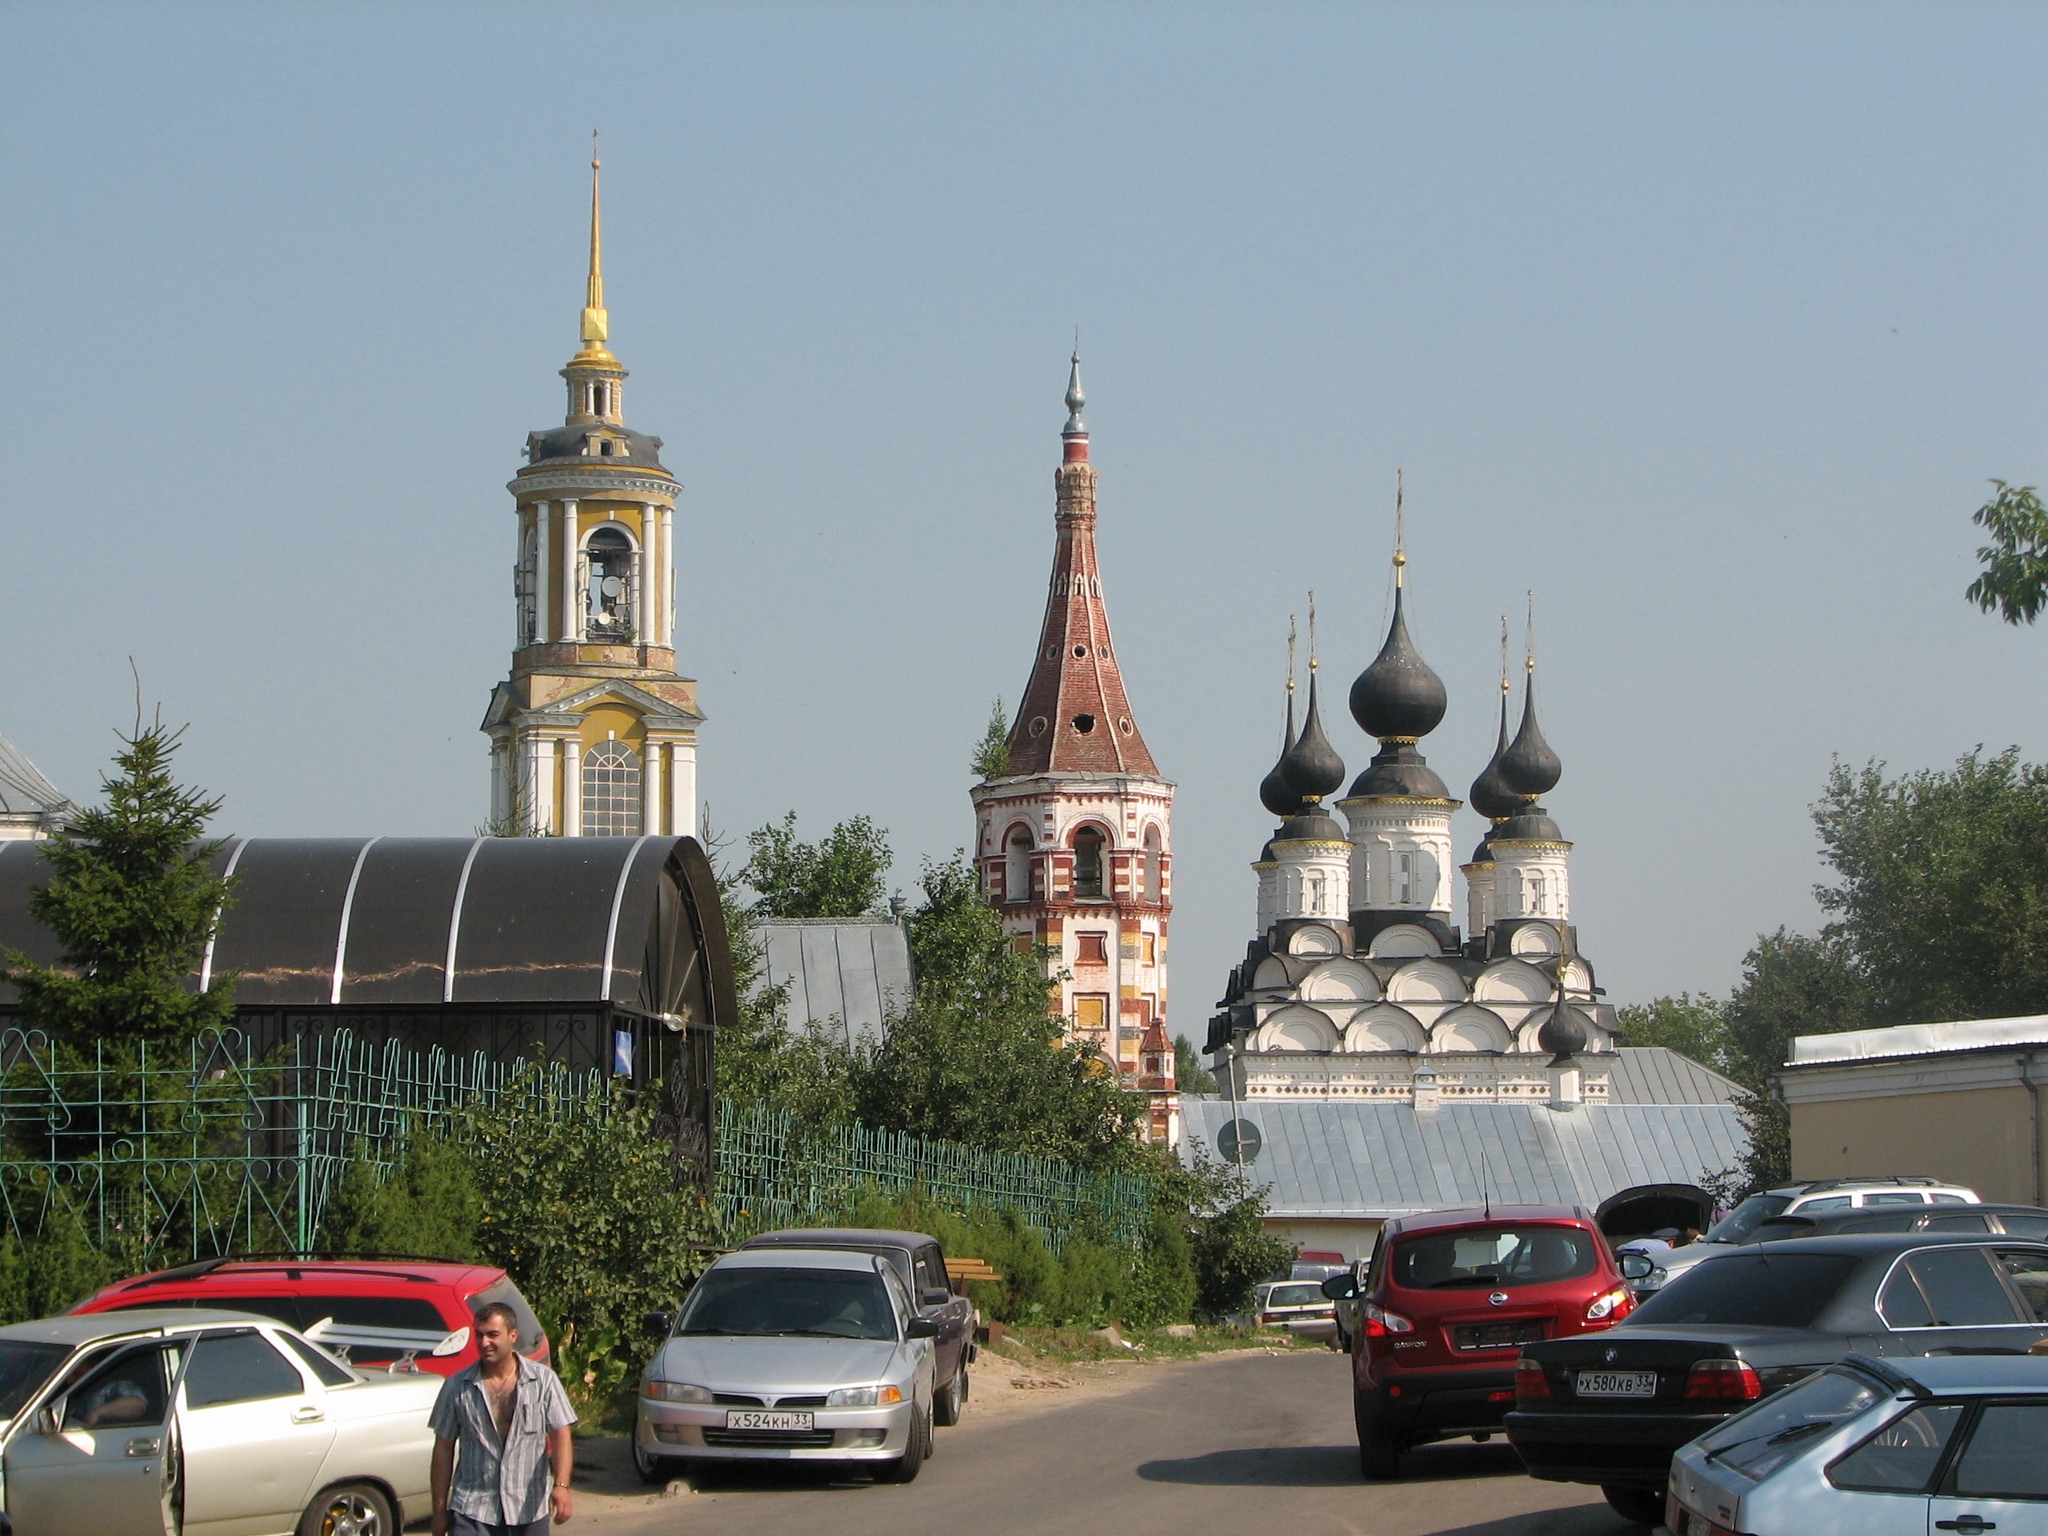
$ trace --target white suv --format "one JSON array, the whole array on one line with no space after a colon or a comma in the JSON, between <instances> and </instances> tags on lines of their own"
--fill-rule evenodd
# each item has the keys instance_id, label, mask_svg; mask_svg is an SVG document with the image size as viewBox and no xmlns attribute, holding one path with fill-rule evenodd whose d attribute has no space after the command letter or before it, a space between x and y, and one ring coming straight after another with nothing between
<instances>
[{"instance_id":1,"label":"white suv","mask_svg":"<svg viewBox=\"0 0 2048 1536\"><path fill-rule=\"evenodd\" d=\"M1693 1244L1654 1255L1659 1266L1646 1278L1632 1283L1638 1295L1653 1292L1697 1264L1733 1251L1735 1247L1752 1241L1758 1228L1770 1218L1793 1213L1812 1215L1844 1209L1982 1203L1975 1190L1926 1177L1899 1176L1818 1180L1786 1185L1748 1197Z\"/></svg>"}]
</instances>

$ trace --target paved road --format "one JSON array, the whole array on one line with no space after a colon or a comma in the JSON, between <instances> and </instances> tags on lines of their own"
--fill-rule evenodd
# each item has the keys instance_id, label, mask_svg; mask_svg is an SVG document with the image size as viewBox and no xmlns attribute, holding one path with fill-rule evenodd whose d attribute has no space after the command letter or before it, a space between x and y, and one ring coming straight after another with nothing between
<instances>
[{"instance_id":1,"label":"paved road","mask_svg":"<svg viewBox=\"0 0 2048 1536\"><path fill-rule=\"evenodd\" d=\"M939 1432L937 1453L907 1488L827 1480L811 1469L749 1468L717 1476L699 1494L615 1513L594 1523L589 1536L645 1532L828 1533L832 1536L915 1536L944 1529L976 1533L1099 1533L1108 1529L1302 1536L1364 1532L1374 1536L1640 1536L1640 1530L1614 1517L1594 1489L1531 1481L1505 1442L1446 1444L1413 1452L1402 1482L1368 1486L1357 1475L1345 1357L1319 1353L1236 1357L1148 1369L1144 1383L1118 1394L1009 1414L994 1413Z\"/></svg>"}]
</instances>

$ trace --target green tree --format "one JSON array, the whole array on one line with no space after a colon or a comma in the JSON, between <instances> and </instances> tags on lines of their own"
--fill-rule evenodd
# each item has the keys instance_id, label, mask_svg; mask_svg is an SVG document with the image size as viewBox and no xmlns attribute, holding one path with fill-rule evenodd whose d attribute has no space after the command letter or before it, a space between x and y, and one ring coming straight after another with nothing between
<instances>
[{"instance_id":1,"label":"green tree","mask_svg":"<svg viewBox=\"0 0 2048 1536\"><path fill-rule=\"evenodd\" d=\"M1688 992L1675 997L1661 996L1646 1004L1627 1004L1616 1010L1624 1041L1629 1047L1666 1047L1715 1070L1725 1070L1726 1036L1726 1003L1707 994L1694 995Z\"/></svg>"},{"instance_id":2,"label":"green tree","mask_svg":"<svg viewBox=\"0 0 2048 1536\"><path fill-rule=\"evenodd\" d=\"M1000 697L992 703L990 716L984 735L977 747L970 764L972 771L984 780L1003 776L1011 772L1011 758L1008 743L1010 729Z\"/></svg>"},{"instance_id":3,"label":"green tree","mask_svg":"<svg viewBox=\"0 0 2048 1536\"><path fill-rule=\"evenodd\" d=\"M1816 893L1835 921L1850 966L1861 978L1869 1022L1878 1024L2024 1015L2048 1011L2048 768L2022 763L2013 747L1988 758L1973 750L1950 771L1926 770L1888 780L1877 762L1855 772L1837 762L1815 813L1826 859L1840 879Z\"/></svg>"},{"instance_id":4,"label":"green tree","mask_svg":"<svg viewBox=\"0 0 2048 1536\"><path fill-rule=\"evenodd\" d=\"M886 875L893 858L886 831L863 814L837 824L827 836L813 845L796 837L796 812L790 811L781 822L768 824L748 835L750 855L738 878L758 894L752 908L763 918L831 918L863 916L880 909L886 890Z\"/></svg>"},{"instance_id":5,"label":"green tree","mask_svg":"<svg viewBox=\"0 0 2048 1536\"><path fill-rule=\"evenodd\" d=\"M1192 1094L1215 1094L1219 1092L1219 1084L1214 1075L1201 1063L1200 1054L1191 1039L1185 1035L1177 1035L1174 1040L1175 1062L1175 1083L1180 1092Z\"/></svg>"},{"instance_id":6,"label":"green tree","mask_svg":"<svg viewBox=\"0 0 2048 1536\"><path fill-rule=\"evenodd\" d=\"M19 950L6 950L6 976L19 990L24 1012L62 1044L79 1051L103 1043L123 1051L140 1044L177 1045L209 1027L225 1027L233 1018L234 976L215 975L205 992L189 986L204 946L232 891L210 868L221 844L201 840L221 801L175 783L170 766L180 737L159 722L122 739L115 774L102 781L106 804L83 811L42 846L53 879L31 895L30 912L63 946L57 963L40 966Z\"/></svg>"},{"instance_id":7,"label":"green tree","mask_svg":"<svg viewBox=\"0 0 2048 1536\"><path fill-rule=\"evenodd\" d=\"M385 1174L370 1159L358 1157L345 1168L328 1200L318 1243L322 1251L401 1254L474 1262L479 1256L478 1233L483 1217L483 1203L474 1165L461 1146L449 1136L414 1127L396 1168Z\"/></svg>"},{"instance_id":8,"label":"green tree","mask_svg":"<svg viewBox=\"0 0 2048 1536\"><path fill-rule=\"evenodd\" d=\"M924 865L921 902L908 920L916 992L908 1009L890 1021L880 1048L861 1067L860 1118L868 1124L999 1150L1040 1154L1098 1167L1124 1163L1138 1148L1133 1134L1145 1110L1141 1098L1122 1089L1112 1070L1081 1045L1062 1042L1062 1021L1047 1011L1046 953L1016 950L981 891L978 874L961 851L950 862Z\"/></svg>"},{"instance_id":9,"label":"green tree","mask_svg":"<svg viewBox=\"0 0 2048 1536\"><path fill-rule=\"evenodd\" d=\"M2008 624L2032 623L2048 604L2048 508L2044 508L2034 486L2014 487L1993 479L1996 495L1973 515L1973 521L1989 533L1993 542L1976 550L1984 568L1967 590L1966 597L1986 612L1997 610Z\"/></svg>"}]
</instances>

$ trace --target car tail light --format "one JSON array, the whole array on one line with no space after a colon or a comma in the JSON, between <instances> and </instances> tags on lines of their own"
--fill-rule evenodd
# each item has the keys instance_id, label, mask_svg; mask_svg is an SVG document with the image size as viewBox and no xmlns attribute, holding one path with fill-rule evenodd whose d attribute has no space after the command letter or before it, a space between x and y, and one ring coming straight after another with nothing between
<instances>
[{"instance_id":1,"label":"car tail light","mask_svg":"<svg viewBox=\"0 0 2048 1536\"><path fill-rule=\"evenodd\" d=\"M1683 1393L1684 1399L1690 1401L1756 1401L1764 1395L1756 1372L1748 1362L1735 1359L1708 1359L1695 1362L1689 1371Z\"/></svg>"},{"instance_id":2,"label":"car tail light","mask_svg":"<svg viewBox=\"0 0 2048 1536\"><path fill-rule=\"evenodd\" d=\"M1612 1324L1621 1320L1634 1310L1635 1302L1630 1288L1624 1284L1602 1293L1589 1304L1584 1315L1584 1322Z\"/></svg>"},{"instance_id":3,"label":"car tail light","mask_svg":"<svg viewBox=\"0 0 2048 1536\"><path fill-rule=\"evenodd\" d=\"M1383 1337L1390 1334L1406 1334L1414 1332L1414 1324L1410 1319L1368 1302L1364 1308L1365 1333L1369 1337Z\"/></svg>"},{"instance_id":4,"label":"car tail light","mask_svg":"<svg viewBox=\"0 0 2048 1536\"><path fill-rule=\"evenodd\" d=\"M1518 1402L1549 1399L1552 1395L1540 1361L1525 1355L1518 1359L1516 1366L1515 1385L1515 1396Z\"/></svg>"},{"instance_id":5,"label":"car tail light","mask_svg":"<svg viewBox=\"0 0 2048 1536\"><path fill-rule=\"evenodd\" d=\"M1260 1314L1260 1322L1267 1324L1278 1322L1282 1320L1282 1314L1271 1312L1265 1312Z\"/></svg>"}]
</instances>

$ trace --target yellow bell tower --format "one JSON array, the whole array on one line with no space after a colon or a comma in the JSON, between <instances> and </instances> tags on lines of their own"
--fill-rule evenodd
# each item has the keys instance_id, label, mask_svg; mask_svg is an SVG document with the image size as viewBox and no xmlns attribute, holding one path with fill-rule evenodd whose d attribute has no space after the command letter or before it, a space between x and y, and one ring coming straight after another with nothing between
<instances>
[{"instance_id":1,"label":"yellow bell tower","mask_svg":"<svg viewBox=\"0 0 2048 1536\"><path fill-rule=\"evenodd\" d=\"M564 426L528 434L526 464L510 483L518 524L514 575L515 641L509 678L495 687L483 724L491 752L491 827L501 835L546 836L696 835L697 683L675 672L674 510L681 486L659 460L661 439L625 427L621 392L628 373L608 349L608 316L603 297L598 161L594 134L589 266L580 349L561 372L569 392Z\"/></svg>"}]
</instances>

